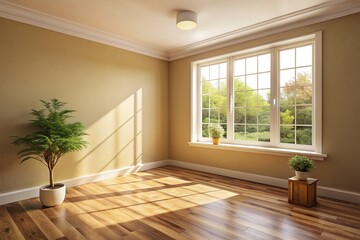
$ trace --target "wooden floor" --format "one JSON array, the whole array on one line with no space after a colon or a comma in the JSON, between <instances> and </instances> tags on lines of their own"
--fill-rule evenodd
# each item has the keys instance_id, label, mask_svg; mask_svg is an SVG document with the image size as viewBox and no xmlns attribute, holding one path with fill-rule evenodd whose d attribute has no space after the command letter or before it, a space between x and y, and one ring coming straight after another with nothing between
<instances>
[{"instance_id":1,"label":"wooden floor","mask_svg":"<svg viewBox=\"0 0 360 240\"><path fill-rule=\"evenodd\" d=\"M360 205L334 201L329 199L319 198L317 207L305 208L287 203L287 190L205 173L173 167L163 167L148 171L67 189L67 196L65 202L60 206L49 208L43 208L37 198L0 206L0 239L136 239L272 239L360 239Z\"/></svg>"}]
</instances>

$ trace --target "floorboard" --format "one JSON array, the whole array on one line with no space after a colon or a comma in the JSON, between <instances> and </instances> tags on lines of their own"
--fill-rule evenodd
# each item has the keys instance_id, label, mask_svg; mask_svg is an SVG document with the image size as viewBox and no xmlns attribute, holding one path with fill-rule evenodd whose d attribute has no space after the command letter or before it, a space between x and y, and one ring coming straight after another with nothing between
<instances>
[{"instance_id":1,"label":"floorboard","mask_svg":"<svg viewBox=\"0 0 360 240\"><path fill-rule=\"evenodd\" d=\"M306 208L288 203L286 189L176 167L167 166L151 170L70 188L68 188L65 202L57 207L43 208L38 198L31 199L0 206L0 239L73 239L77 240L92 239L178 239L182 240L191 239L207 240L212 239L284 239L288 240L321 239L360 239L360 205L356 204L319 197L316 207Z\"/></svg>"}]
</instances>

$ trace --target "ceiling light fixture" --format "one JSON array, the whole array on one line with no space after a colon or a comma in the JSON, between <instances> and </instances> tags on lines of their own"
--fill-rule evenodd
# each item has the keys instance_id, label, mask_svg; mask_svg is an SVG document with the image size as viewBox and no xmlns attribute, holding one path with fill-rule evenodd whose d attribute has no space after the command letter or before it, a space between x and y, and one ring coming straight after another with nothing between
<instances>
[{"instance_id":1,"label":"ceiling light fixture","mask_svg":"<svg viewBox=\"0 0 360 240\"><path fill-rule=\"evenodd\" d=\"M194 29L197 25L197 15L196 13L191 11L184 10L179 12L178 11L176 25L178 29L185 30L189 30Z\"/></svg>"}]
</instances>

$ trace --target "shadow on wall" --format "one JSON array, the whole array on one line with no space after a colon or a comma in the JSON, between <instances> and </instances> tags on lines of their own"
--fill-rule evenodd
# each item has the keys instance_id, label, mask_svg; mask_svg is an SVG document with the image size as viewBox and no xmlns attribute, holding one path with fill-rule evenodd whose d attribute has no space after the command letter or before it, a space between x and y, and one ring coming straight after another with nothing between
<instances>
[{"instance_id":1,"label":"shadow on wall","mask_svg":"<svg viewBox=\"0 0 360 240\"><path fill-rule=\"evenodd\" d=\"M89 144L87 148L80 152L71 154L70 158L78 159L75 167L78 175L83 175L107 171L129 166L134 166L142 164L142 89L139 89L123 101L117 106L86 129L86 133L90 134L86 137Z\"/></svg>"}]
</instances>

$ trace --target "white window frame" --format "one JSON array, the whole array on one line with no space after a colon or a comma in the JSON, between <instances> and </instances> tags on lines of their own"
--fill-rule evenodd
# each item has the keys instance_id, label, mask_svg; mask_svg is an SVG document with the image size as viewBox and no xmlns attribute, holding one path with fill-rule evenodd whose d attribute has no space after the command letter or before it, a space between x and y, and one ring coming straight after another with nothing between
<instances>
[{"instance_id":1,"label":"white window frame","mask_svg":"<svg viewBox=\"0 0 360 240\"><path fill-rule=\"evenodd\" d=\"M277 42L253 48L208 59L191 62L191 111L190 146L217 148L232 150L252 152L260 152L278 155L283 155L290 156L294 154L301 154L310 156L314 159L321 160L327 156L322 153L322 32L320 31L315 33L295 38ZM231 141L223 138L221 146L215 146L210 143L210 138L203 138L201 132L201 112L198 111L201 102L200 85L198 70L200 66L220 62L227 61L228 67L228 89L231 89L229 84L232 84L232 79L229 77L232 76L232 63L226 59L232 59L241 58L252 55L258 55L266 52L270 52L272 57L271 62L271 79L276 78L279 82L278 73L278 63L274 61L279 59L277 56L279 49L288 48L304 45L311 42L313 45L313 110L313 119L312 123L313 131L313 146L290 144L280 144L279 138L273 128L280 128L279 117L278 91L279 84L272 80L271 83L271 97L272 103L271 108L276 107L277 111L271 111L271 142L257 142L235 141ZM230 100L228 100L228 111L230 111Z\"/></svg>"}]
</instances>

